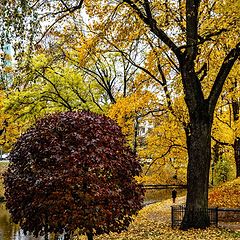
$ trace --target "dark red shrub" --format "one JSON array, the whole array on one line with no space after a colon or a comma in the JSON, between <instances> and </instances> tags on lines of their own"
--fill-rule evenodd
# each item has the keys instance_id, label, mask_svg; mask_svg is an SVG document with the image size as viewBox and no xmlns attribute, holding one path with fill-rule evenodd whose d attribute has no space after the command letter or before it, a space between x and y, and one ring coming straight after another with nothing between
<instances>
[{"instance_id":1,"label":"dark red shrub","mask_svg":"<svg viewBox=\"0 0 240 240\"><path fill-rule=\"evenodd\" d=\"M10 166L4 178L6 193L7 206L12 216L14 222L19 223L23 230L31 232L36 236L50 232L63 233L69 235L77 230L82 234L95 235L103 233L118 232L126 229L132 220L132 216L140 210L143 199L143 188L135 181L134 176L139 175L141 169L139 164L131 150L127 145L124 137L120 129L112 119L89 112L65 112L51 115L40 120L24 134L20 137L10 155Z\"/></svg>"}]
</instances>

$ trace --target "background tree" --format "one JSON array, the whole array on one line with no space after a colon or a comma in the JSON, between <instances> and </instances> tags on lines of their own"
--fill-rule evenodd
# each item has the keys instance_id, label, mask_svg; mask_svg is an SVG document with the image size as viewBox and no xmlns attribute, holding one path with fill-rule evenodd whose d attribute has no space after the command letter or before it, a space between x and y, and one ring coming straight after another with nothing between
<instances>
[{"instance_id":1,"label":"background tree","mask_svg":"<svg viewBox=\"0 0 240 240\"><path fill-rule=\"evenodd\" d=\"M109 117L115 120L122 128L122 130L135 153L139 150L138 148L140 144L141 139L139 139L141 134L140 133L140 128L148 123L151 124L154 118L150 116L154 113L161 111L162 110L156 107L159 107L159 102L155 95L151 92L146 90L142 90L138 89L138 90L134 92L128 96L124 97L119 97L114 105L110 105L107 113Z\"/></svg>"},{"instance_id":2,"label":"background tree","mask_svg":"<svg viewBox=\"0 0 240 240\"><path fill-rule=\"evenodd\" d=\"M48 116L38 121L35 126L31 128L20 137L10 154L10 166L5 176L5 182L7 206L12 216L14 222L19 223L25 232L29 231L36 236L53 232L64 234L66 238L74 233L87 234L88 239L92 239L93 235L112 232L119 232L127 228L135 214L140 210L143 199L143 190L133 177L139 175L141 168L133 153L128 146L120 129L113 120L103 116L88 112L66 112Z\"/></svg>"},{"instance_id":3,"label":"background tree","mask_svg":"<svg viewBox=\"0 0 240 240\"><path fill-rule=\"evenodd\" d=\"M140 150L139 154L142 158L151 159L150 163L143 169L144 179L147 181L151 181L152 177L155 182L158 178L158 183L179 184L186 184L186 178L187 154L186 142L183 125L181 121L169 111L167 111L159 115L154 121L155 126L152 130L146 137L146 147ZM172 105L173 108L178 107L179 114L184 120L184 111L181 105L181 101L178 99L176 99L176 106ZM176 115L178 111L174 111ZM165 174L165 178L161 176Z\"/></svg>"},{"instance_id":4,"label":"background tree","mask_svg":"<svg viewBox=\"0 0 240 240\"><path fill-rule=\"evenodd\" d=\"M5 111L10 113L14 112L13 115L20 117L26 117L36 119L38 117L50 112L61 111L85 110L98 111L103 111L105 106L101 102L101 90L99 90L95 84L85 79L82 72L75 68L67 62L65 63L58 63L48 64L52 61L53 56L46 57L46 54L41 54L33 57L31 64L31 70L25 76L25 72L21 74L22 78L21 83L14 83L15 85L11 90L11 94L8 95L8 100L5 104Z\"/></svg>"},{"instance_id":5,"label":"background tree","mask_svg":"<svg viewBox=\"0 0 240 240\"><path fill-rule=\"evenodd\" d=\"M12 145L16 140L16 139L19 135L20 130L24 127L22 125L23 123L22 122L14 121L14 117L10 114L5 112L4 110L4 106L7 100L7 95L5 91L1 90L0 93L0 151L3 151L0 153L8 153L10 150L12 146Z\"/></svg>"}]
</instances>

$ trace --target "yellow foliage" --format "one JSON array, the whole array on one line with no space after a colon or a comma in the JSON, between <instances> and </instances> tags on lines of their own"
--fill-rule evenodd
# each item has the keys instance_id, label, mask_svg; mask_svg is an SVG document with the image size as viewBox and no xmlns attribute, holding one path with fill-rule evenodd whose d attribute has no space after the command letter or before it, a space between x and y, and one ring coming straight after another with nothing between
<instances>
[{"instance_id":1,"label":"yellow foliage","mask_svg":"<svg viewBox=\"0 0 240 240\"><path fill-rule=\"evenodd\" d=\"M233 125L231 126L229 121L231 117L229 116L230 112L228 111L224 111L220 114L222 115L217 114L214 120L214 122L212 132L213 136L217 139L229 144L233 144L234 140L235 133Z\"/></svg>"},{"instance_id":2,"label":"yellow foliage","mask_svg":"<svg viewBox=\"0 0 240 240\"><path fill-rule=\"evenodd\" d=\"M14 70L13 69L11 66L7 66L3 68L3 72L6 73L10 73Z\"/></svg>"},{"instance_id":3,"label":"yellow foliage","mask_svg":"<svg viewBox=\"0 0 240 240\"><path fill-rule=\"evenodd\" d=\"M6 102L7 101L5 93L2 90L0 93L0 129L5 131L0 135L0 145L2 146L2 150L5 152L7 152L9 151L16 140L17 137L19 136L20 132L21 125L18 123L14 121L14 117L4 111L4 105Z\"/></svg>"},{"instance_id":4,"label":"yellow foliage","mask_svg":"<svg viewBox=\"0 0 240 240\"><path fill-rule=\"evenodd\" d=\"M149 133L145 140L146 146L139 150L139 154L140 158L147 159L151 160L149 164L146 164L143 169L143 175L141 181L148 183L182 183L186 181L187 154L186 146L185 133L182 125L176 117L169 113L156 120L154 129Z\"/></svg>"},{"instance_id":5,"label":"yellow foliage","mask_svg":"<svg viewBox=\"0 0 240 240\"><path fill-rule=\"evenodd\" d=\"M122 129L123 132L127 137L130 142L132 141L134 132L134 123L137 117L142 117L148 112L155 109L157 106L157 100L156 96L152 93L148 91L137 91L126 97L122 97L118 98L116 104L114 104L109 108L108 115L111 118L115 120Z\"/></svg>"},{"instance_id":6,"label":"yellow foliage","mask_svg":"<svg viewBox=\"0 0 240 240\"><path fill-rule=\"evenodd\" d=\"M4 56L4 60L11 61L12 60L12 56L9 54L5 54Z\"/></svg>"}]
</instances>

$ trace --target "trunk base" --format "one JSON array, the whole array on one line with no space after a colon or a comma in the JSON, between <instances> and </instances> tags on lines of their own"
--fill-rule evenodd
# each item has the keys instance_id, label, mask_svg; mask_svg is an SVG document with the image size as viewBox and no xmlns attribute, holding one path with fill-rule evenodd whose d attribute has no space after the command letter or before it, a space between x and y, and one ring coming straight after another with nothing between
<instances>
[{"instance_id":1,"label":"trunk base","mask_svg":"<svg viewBox=\"0 0 240 240\"><path fill-rule=\"evenodd\" d=\"M180 228L182 230L187 230L191 228L197 228L204 229L210 226L210 220L207 209L186 209L186 211L182 222Z\"/></svg>"},{"instance_id":2,"label":"trunk base","mask_svg":"<svg viewBox=\"0 0 240 240\"><path fill-rule=\"evenodd\" d=\"M87 233L86 233L88 240L93 240L93 234L89 232Z\"/></svg>"}]
</instances>

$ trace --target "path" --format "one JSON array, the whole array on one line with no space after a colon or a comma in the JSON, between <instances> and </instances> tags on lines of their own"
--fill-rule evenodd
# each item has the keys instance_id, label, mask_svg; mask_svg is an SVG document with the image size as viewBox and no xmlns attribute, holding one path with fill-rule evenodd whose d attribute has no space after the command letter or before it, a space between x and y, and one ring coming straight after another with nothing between
<instances>
[{"instance_id":1,"label":"path","mask_svg":"<svg viewBox=\"0 0 240 240\"><path fill-rule=\"evenodd\" d=\"M186 199L186 197L178 197L175 204L172 203L172 199L165 200L154 204L154 211L149 211L149 214L148 212L147 216L150 220L157 221L165 223L171 224L171 206L176 205L180 205L185 203ZM147 208L151 208L151 204L150 206L145 207Z\"/></svg>"}]
</instances>

